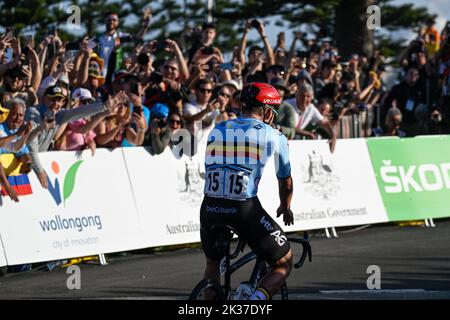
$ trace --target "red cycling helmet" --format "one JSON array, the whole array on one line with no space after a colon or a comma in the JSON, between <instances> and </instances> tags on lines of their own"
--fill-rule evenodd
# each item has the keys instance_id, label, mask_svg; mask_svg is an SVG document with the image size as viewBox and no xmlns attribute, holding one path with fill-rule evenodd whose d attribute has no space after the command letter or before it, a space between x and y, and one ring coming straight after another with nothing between
<instances>
[{"instance_id":1,"label":"red cycling helmet","mask_svg":"<svg viewBox=\"0 0 450 320\"><path fill-rule=\"evenodd\" d=\"M275 87L266 83L257 82L253 82L248 84L243 88L240 96L240 100L243 104L243 108L248 107L266 107L270 108L274 111L276 115L278 114L277 110L281 103L281 97L279 93Z\"/></svg>"}]
</instances>

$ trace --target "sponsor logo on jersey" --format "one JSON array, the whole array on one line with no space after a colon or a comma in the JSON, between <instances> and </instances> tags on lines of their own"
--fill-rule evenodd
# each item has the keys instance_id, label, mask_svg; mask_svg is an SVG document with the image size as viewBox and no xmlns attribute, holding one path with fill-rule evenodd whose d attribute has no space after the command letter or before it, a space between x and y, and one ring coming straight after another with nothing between
<instances>
[{"instance_id":1,"label":"sponsor logo on jersey","mask_svg":"<svg viewBox=\"0 0 450 320\"><path fill-rule=\"evenodd\" d=\"M282 235L280 230L277 230L273 232L269 235L275 236L274 237L280 247L284 245L284 244L287 240L286 236Z\"/></svg>"}]
</instances>

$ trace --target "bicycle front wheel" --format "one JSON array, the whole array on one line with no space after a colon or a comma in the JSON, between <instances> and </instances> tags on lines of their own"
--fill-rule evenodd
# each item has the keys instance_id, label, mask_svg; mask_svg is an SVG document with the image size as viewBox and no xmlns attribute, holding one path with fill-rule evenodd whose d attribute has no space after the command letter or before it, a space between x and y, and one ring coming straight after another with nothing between
<instances>
[{"instance_id":1,"label":"bicycle front wheel","mask_svg":"<svg viewBox=\"0 0 450 320\"><path fill-rule=\"evenodd\" d=\"M225 300L225 294L223 289L221 285L216 281L209 279L202 279L196 286L193 290L189 297L189 300L221 300Z\"/></svg>"}]
</instances>

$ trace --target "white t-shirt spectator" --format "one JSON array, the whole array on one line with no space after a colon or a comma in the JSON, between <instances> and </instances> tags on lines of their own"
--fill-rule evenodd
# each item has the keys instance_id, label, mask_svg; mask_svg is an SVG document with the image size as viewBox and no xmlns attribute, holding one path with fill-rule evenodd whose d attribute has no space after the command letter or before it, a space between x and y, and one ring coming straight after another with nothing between
<instances>
[{"instance_id":1,"label":"white t-shirt spectator","mask_svg":"<svg viewBox=\"0 0 450 320\"><path fill-rule=\"evenodd\" d=\"M312 103L308 105L304 111L304 112L300 111L298 107L297 106L296 99L294 98L286 101L286 103L287 103L293 106L295 111L295 122L297 123L296 127L303 130L304 129L310 124L314 125L322 121L324 118L322 114L319 111Z\"/></svg>"},{"instance_id":2,"label":"white t-shirt spectator","mask_svg":"<svg viewBox=\"0 0 450 320\"><path fill-rule=\"evenodd\" d=\"M208 129L214 125L216 116L220 114L219 110L215 110L210 112L205 116L203 117L202 121L196 121L193 123L188 123L187 128L190 132L192 134L199 140L202 138L203 131ZM185 103L183 107L183 116L191 116L197 114L207 107L205 103L205 105L201 105L194 101L190 101L192 102Z\"/></svg>"},{"instance_id":3,"label":"white t-shirt spectator","mask_svg":"<svg viewBox=\"0 0 450 320\"><path fill-rule=\"evenodd\" d=\"M107 70L110 56L113 51L115 47L115 39L118 38L126 37L130 37L130 34L119 31L118 31L113 34L114 35L110 35L102 34L98 39L99 45L98 51L99 57L104 60L104 66L102 71L101 69L101 74L105 77L107 73Z\"/></svg>"}]
</instances>

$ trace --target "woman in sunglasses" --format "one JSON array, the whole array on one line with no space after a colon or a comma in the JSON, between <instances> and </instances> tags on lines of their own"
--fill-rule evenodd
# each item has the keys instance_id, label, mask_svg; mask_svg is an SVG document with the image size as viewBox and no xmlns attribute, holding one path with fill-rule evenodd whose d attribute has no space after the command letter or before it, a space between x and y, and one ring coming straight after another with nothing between
<instances>
[{"instance_id":1,"label":"woman in sunglasses","mask_svg":"<svg viewBox=\"0 0 450 320\"><path fill-rule=\"evenodd\" d=\"M229 120L229 116L228 111L231 107L232 95L231 91L227 86L223 86L219 88L217 95L217 99L216 99L219 104L219 108L220 114L216 119L216 123Z\"/></svg>"},{"instance_id":2,"label":"woman in sunglasses","mask_svg":"<svg viewBox=\"0 0 450 320\"><path fill-rule=\"evenodd\" d=\"M79 151L89 148L93 156L96 150L96 144L94 139L96 136L94 130L105 117L111 113L107 110L96 115L91 118L82 118L71 121L61 126L58 133L55 135L58 137L54 148L58 150ZM83 88L76 88L72 94L72 108L76 108L87 105L95 101L90 91Z\"/></svg>"}]
</instances>

